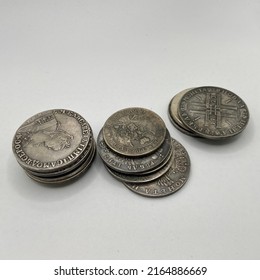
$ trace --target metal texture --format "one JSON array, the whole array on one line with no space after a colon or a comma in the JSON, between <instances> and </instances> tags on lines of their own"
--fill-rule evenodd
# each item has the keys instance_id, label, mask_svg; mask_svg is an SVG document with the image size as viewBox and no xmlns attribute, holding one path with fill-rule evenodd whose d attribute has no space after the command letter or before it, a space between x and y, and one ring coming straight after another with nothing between
<instances>
[{"instance_id":1,"label":"metal texture","mask_svg":"<svg viewBox=\"0 0 260 280\"><path fill-rule=\"evenodd\" d=\"M161 166L162 164L167 158L170 154L171 148L171 138L167 129L166 136L161 146L155 151L151 154L143 156L135 157L129 157L116 153L110 149L104 140L103 135L103 131L101 130L98 136L97 141L97 146L98 152L101 158L107 166L114 170L122 173L133 174L145 172L148 172L155 169L157 167Z\"/></svg>"},{"instance_id":2,"label":"metal texture","mask_svg":"<svg viewBox=\"0 0 260 280\"><path fill-rule=\"evenodd\" d=\"M72 180L74 180L78 178L79 176L83 175L84 171L85 173L91 165L95 156L96 150L96 146L94 143L91 151L89 155L81 165L75 169L68 173L64 174L60 176L54 177L42 177L33 175L30 171L26 171L26 174L32 179L40 183L49 184L57 184L66 183Z\"/></svg>"},{"instance_id":3,"label":"metal texture","mask_svg":"<svg viewBox=\"0 0 260 280\"><path fill-rule=\"evenodd\" d=\"M202 137L210 139L225 139L236 135L242 132L248 123L249 117L249 111L244 101L234 93L228 90L222 88L209 86L205 86L192 89L184 94L179 103L179 116L184 125L188 127L189 130Z\"/></svg>"},{"instance_id":4,"label":"metal texture","mask_svg":"<svg viewBox=\"0 0 260 280\"><path fill-rule=\"evenodd\" d=\"M92 135L92 131L90 126L86 120L79 114L70 110L60 109L51 110L45 111L35 115L23 123L16 132L13 141L13 151L19 164L25 169L39 173L44 173L57 172L73 165L86 150Z\"/></svg>"},{"instance_id":5,"label":"metal texture","mask_svg":"<svg viewBox=\"0 0 260 280\"><path fill-rule=\"evenodd\" d=\"M126 108L115 113L107 119L104 125L103 129L103 133L104 139L107 145L114 151L123 155L128 156L137 157L145 155L150 154L159 148L162 144L165 138L166 132L166 127L164 121L155 113L147 109L141 108Z\"/></svg>"},{"instance_id":6,"label":"metal texture","mask_svg":"<svg viewBox=\"0 0 260 280\"><path fill-rule=\"evenodd\" d=\"M113 176L118 180L123 182L136 183L144 183L152 181L160 177L167 172L172 165L172 162L174 159L172 155L174 154L171 151L171 155L162 166L155 171L148 174L143 173L139 174L128 174L116 172L116 171L106 166L109 173Z\"/></svg>"},{"instance_id":7,"label":"metal texture","mask_svg":"<svg viewBox=\"0 0 260 280\"><path fill-rule=\"evenodd\" d=\"M124 182L125 186L135 193L148 197L161 197L169 195L174 193L180 189L187 182L190 170L190 161L189 156L187 152L183 146L177 141L173 138L173 155L172 164L169 170L163 175L155 180L150 182L137 184L138 183L130 183Z\"/></svg>"}]
</instances>

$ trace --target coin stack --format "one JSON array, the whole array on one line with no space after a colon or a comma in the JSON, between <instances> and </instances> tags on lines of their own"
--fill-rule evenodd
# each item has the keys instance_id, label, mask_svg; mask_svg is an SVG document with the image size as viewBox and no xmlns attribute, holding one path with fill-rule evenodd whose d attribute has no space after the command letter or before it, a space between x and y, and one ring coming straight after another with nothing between
<instances>
[{"instance_id":1,"label":"coin stack","mask_svg":"<svg viewBox=\"0 0 260 280\"><path fill-rule=\"evenodd\" d=\"M53 184L66 182L76 178L89 168L94 158L96 147L91 127L85 119L77 113L70 110L62 109L53 109L36 114L27 120L19 127L14 136L12 146L14 154L19 164L25 171L28 176L37 181L43 183L48 183Z\"/></svg>"},{"instance_id":2,"label":"coin stack","mask_svg":"<svg viewBox=\"0 0 260 280\"><path fill-rule=\"evenodd\" d=\"M119 111L110 116L105 123L98 136L97 143L98 152L108 171L117 179L123 182L126 187L139 194L150 197L159 197L168 195L173 193L182 187L186 182L188 178L190 167L190 162L188 154L184 147L177 141L171 137L169 132L166 127L164 121L155 113L147 109L136 107L138 108L127 108Z\"/></svg>"},{"instance_id":3,"label":"coin stack","mask_svg":"<svg viewBox=\"0 0 260 280\"><path fill-rule=\"evenodd\" d=\"M228 90L222 88L210 86L205 86L203 87L199 87L187 89L180 92L171 99L168 109L169 118L175 127L182 132L190 136L199 137L214 140L223 140L237 135L243 131L248 123L249 117L249 111L244 101L234 93Z\"/></svg>"}]
</instances>

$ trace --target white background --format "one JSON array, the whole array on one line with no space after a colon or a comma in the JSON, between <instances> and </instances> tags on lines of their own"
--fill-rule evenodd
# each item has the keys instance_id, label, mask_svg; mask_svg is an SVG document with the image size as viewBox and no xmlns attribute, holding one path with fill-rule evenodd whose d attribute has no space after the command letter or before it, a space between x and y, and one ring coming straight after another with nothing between
<instances>
[{"instance_id":1,"label":"white background","mask_svg":"<svg viewBox=\"0 0 260 280\"><path fill-rule=\"evenodd\" d=\"M260 172L259 132L260 72L260 1L191 1L186 0L174 1L159 0L155 1L98 1L64 1L5 1L0 0L0 106L1 112L0 179L0 259L260 259L260 253ZM89 121L96 137L107 118L117 110L132 106L139 106L153 110L163 118L172 136L182 143L190 154L192 168L189 180L181 190L173 195L159 199L145 198L130 191L108 174L98 156L89 171L77 181L64 187L42 186L27 177L14 158L11 147L13 135L22 122L36 113L53 108L67 108L78 112ZM220 86L235 92L247 103L250 111L250 122L243 134L223 144L195 139L181 133L172 126L167 115L168 103L175 94L184 89L204 85Z\"/></svg>"}]
</instances>

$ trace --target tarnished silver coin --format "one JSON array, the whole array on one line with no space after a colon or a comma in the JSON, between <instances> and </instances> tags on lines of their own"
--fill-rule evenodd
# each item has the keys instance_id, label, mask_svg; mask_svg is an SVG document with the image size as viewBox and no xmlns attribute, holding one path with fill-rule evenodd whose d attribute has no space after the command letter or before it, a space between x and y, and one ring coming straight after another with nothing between
<instances>
[{"instance_id":1,"label":"tarnished silver coin","mask_svg":"<svg viewBox=\"0 0 260 280\"><path fill-rule=\"evenodd\" d=\"M137 157L145 155L150 154L156 150L161 146L164 141L166 134L166 127L164 121L155 113L147 109L141 108L126 108L115 113L107 119L104 125L103 129L103 133L104 139L107 145L114 151L120 154L127 156Z\"/></svg>"},{"instance_id":2,"label":"tarnished silver coin","mask_svg":"<svg viewBox=\"0 0 260 280\"><path fill-rule=\"evenodd\" d=\"M148 197L161 197L166 196L172 194L178 190L183 187L183 185L187 182L190 170L190 159L188 154L185 148L177 141L173 138L173 153L172 164L168 171L163 175L155 180L145 183L132 183L124 182L125 186L134 192L141 195Z\"/></svg>"},{"instance_id":3,"label":"tarnished silver coin","mask_svg":"<svg viewBox=\"0 0 260 280\"><path fill-rule=\"evenodd\" d=\"M233 92L222 88L210 86L206 86L202 87L199 87L192 89L184 94L179 103L179 116L184 125L188 127L189 130L202 137L210 139L223 139L234 136L242 132L248 123L249 117L249 112L247 106L243 100Z\"/></svg>"},{"instance_id":4,"label":"tarnished silver coin","mask_svg":"<svg viewBox=\"0 0 260 280\"><path fill-rule=\"evenodd\" d=\"M172 161L174 160L173 154L171 151L171 155L164 165L163 166L157 170L148 174L141 173L137 174L131 174L121 173L114 170L106 166L109 173L113 176L118 180L123 182L136 183L144 183L152 181L160 177L167 172L172 165Z\"/></svg>"},{"instance_id":5,"label":"tarnished silver coin","mask_svg":"<svg viewBox=\"0 0 260 280\"><path fill-rule=\"evenodd\" d=\"M175 95L171 100L168 107L168 115L170 120L174 126L176 128L183 133L190 136L197 137L201 137L192 131L187 128L180 119L178 110L179 106L179 102L184 94L190 90L193 88L191 88L182 91Z\"/></svg>"},{"instance_id":6,"label":"tarnished silver coin","mask_svg":"<svg viewBox=\"0 0 260 280\"><path fill-rule=\"evenodd\" d=\"M26 174L32 179L38 182L46 184L56 184L65 183L75 179L82 175L83 173L87 171L94 159L96 151L96 146L94 143L91 151L89 155L82 164L68 173L59 176L53 177L46 177L36 176L29 171L26 171Z\"/></svg>"},{"instance_id":7,"label":"tarnished silver coin","mask_svg":"<svg viewBox=\"0 0 260 280\"><path fill-rule=\"evenodd\" d=\"M155 151L151 154L138 157L128 157L117 153L110 149L104 140L103 133L102 129L98 135L97 142L97 149L99 154L101 158L107 166L116 171L129 174L147 172L153 170L157 167L161 166L162 164L170 154L171 148L171 139L168 129L166 132L166 136L161 146Z\"/></svg>"},{"instance_id":8,"label":"tarnished silver coin","mask_svg":"<svg viewBox=\"0 0 260 280\"><path fill-rule=\"evenodd\" d=\"M57 171L46 173L48 172L43 172L29 171L31 175L33 175L43 177L57 177L70 172L71 171L75 169L83 163L88 158L91 153L93 149L93 145L95 145L93 137L91 136L87 146L85 150L82 154L78 156L76 160L70 165L60 169ZM29 170L24 169L27 171Z\"/></svg>"},{"instance_id":9,"label":"tarnished silver coin","mask_svg":"<svg viewBox=\"0 0 260 280\"><path fill-rule=\"evenodd\" d=\"M55 109L42 112L35 115L23 123L17 130L13 139L13 151L19 164L26 170L41 173L59 172L73 165L86 150L92 135L92 131L90 126L86 120L79 114L70 110L62 109Z\"/></svg>"}]
</instances>

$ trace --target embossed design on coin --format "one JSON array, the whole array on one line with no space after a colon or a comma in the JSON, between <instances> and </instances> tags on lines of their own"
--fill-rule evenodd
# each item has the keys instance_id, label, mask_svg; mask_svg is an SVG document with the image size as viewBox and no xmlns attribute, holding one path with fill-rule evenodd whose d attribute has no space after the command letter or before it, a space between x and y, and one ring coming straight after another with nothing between
<instances>
[{"instance_id":1,"label":"embossed design on coin","mask_svg":"<svg viewBox=\"0 0 260 280\"><path fill-rule=\"evenodd\" d=\"M121 154L128 156L138 156L145 155L151 153L157 149L163 142L166 134L166 129L165 125L163 121L158 115L151 111L143 108L127 108L114 113L105 123L103 129L104 139L107 145L114 151Z\"/></svg>"},{"instance_id":2,"label":"embossed design on coin","mask_svg":"<svg viewBox=\"0 0 260 280\"><path fill-rule=\"evenodd\" d=\"M38 173L57 174L72 166L81 158L81 155L87 155L90 148L89 143L92 137L92 131L90 126L86 120L79 114L70 110L60 109L55 109L42 112L35 115L23 123L18 129L13 140L13 151L19 164L26 170Z\"/></svg>"},{"instance_id":3,"label":"embossed design on coin","mask_svg":"<svg viewBox=\"0 0 260 280\"><path fill-rule=\"evenodd\" d=\"M172 194L181 188L187 181L189 175L190 169L190 160L188 154L186 150L179 142L172 138L173 152L172 165L165 174L155 180L145 183L138 183L140 184L134 183L124 182L125 186L136 193L144 196L151 197L159 197L166 196Z\"/></svg>"},{"instance_id":4,"label":"embossed design on coin","mask_svg":"<svg viewBox=\"0 0 260 280\"><path fill-rule=\"evenodd\" d=\"M241 132L247 125L249 118L249 112L247 107L243 100L235 94L225 89L216 87L209 87L201 87L195 88L187 92L181 99L179 105L179 115L181 120L184 124L186 126L195 133L203 137L213 139L221 139L236 135Z\"/></svg>"},{"instance_id":5,"label":"embossed design on coin","mask_svg":"<svg viewBox=\"0 0 260 280\"><path fill-rule=\"evenodd\" d=\"M130 174L133 173L147 172L154 169L162 164L167 157L170 153L171 149L171 138L169 133L167 129L167 131L165 140L161 146L155 151L151 154L138 157L133 157L129 158L121 154L116 153L108 147L104 140L103 133L102 129L98 135L97 142L97 146L99 154L103 161L107 165L114 170Z\"/></svg>"}]
</instances>

